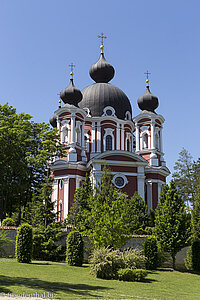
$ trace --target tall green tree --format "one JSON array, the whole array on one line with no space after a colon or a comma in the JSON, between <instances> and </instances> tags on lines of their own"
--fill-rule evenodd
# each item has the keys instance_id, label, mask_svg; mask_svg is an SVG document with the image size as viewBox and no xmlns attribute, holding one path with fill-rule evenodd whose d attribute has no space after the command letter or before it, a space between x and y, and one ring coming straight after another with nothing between
<instances>
[{"instance_id":1,"label":"tall green tree","mask_svg":"<svg viewBox=\"0 0 200 300\"><path fill-rule=\"evenodd\" d=\"M91 210L90 203L90 197L92 196L93 192L90 179L87 173L86 172L86 177L81 186L76 190L74 198L73 204L70 210L70 214L68 216L67 223L70 224L74 225L80 232L84 232L85 231L89 228L88 219Z\"/></svg>"},{"instance_id":2,"label":"tall green tree","mask_svg":"<svg viewBox=\"0 0 200 300\"><path fill-rule=\"evenodd\" d=\"M16 109L6 104L4 105L0 105L0 148L1 146L0 156L0 219L5 218L6 214L10 217L14 212L18 212L18 224L20 223L22 211L26 213L27 207L31 201L34 192L44 178L47 166L53 155L62 155L63 146L59 144L57 130L55 129L50 129L50 125L43 123L36 123L31 120L31 116L23 113L17 114Z\"/></svg>"},{"instance_id":3,"label":"tall green tree","mask_svg":"<svg viewBox=\"0 0 200 300\"><path fill-rule=\"evenodd\" d=\"M144 201L140 195L136 192L127 202L126 200L126 223L129 224L129 225L128 229L130 234L141 234L145 231L145 227L148 226L149 220L148 214L147 207Z\"/></svg>"},{"instance_id":4,"label":"tall green tree","mask_svg":"<svg viewBox=\"0 0 200 300\"><path fill-rule=\"evenodd\" d=\"M178 191L173 180L172 179L169 186L165 185L161 194L159 203L156 210L155 227L155 234L157 239L164 251L169 252L172 258L173 262L173 267L175 270L175 259L177 252L181 250L186 244L189 236L188 221L184 202L180 196Z\"/></svg>"},{"instance_id":5,"label":"tall green tree","mask_svg":"<svg viewBox=\"0 0 200 300\"><path fill-rule=\"evenodd\" d=\"M36 227L40 226L45 228L49 225L50 225L55 221L57 216L55 212L54 211L54 204L51 199L53 182L53 178L48 175L50 174L47 174L40 186L35 192L32 199L31 208L31 222L34 227Z\"/></svg>"},{"instance_id":6,"label":"tall green tree","mask_svg":"<svg viewBox=\"0 0 200 300\"><path fill-rule=\"evenodd\" d=\"M129 238L128 234L128 226L126 218L126 209L128 202L127 196L116 189L112 181L112 177L110 172L108 168L104 167L101 177L101 181L98 186L94 189L93 195L90 199L90 203L91 211L88 219L90 227L88 231L89 236L91 241L96 248L102 246L107 246L115 248L118 248L123 245L125 241Z\"/></svg>"},{"instance_id":7,"label":"tall green tree","mask_svg":"<svg viewBox=\"0 0 200 300\"><path fill-rule=\"evenodd\" d=\"M179 154L179 157L177 161L174 166L174 170L175 170L172 176L175 182L177 188L184 202L186 203L188 211L188 213L190 209L190 205L193 203L194 197L194 169L194 165L193 160L191 155L187 150L183 148Z\"/></svg>"},{"instance_id":8,"label":"tall green tree","mask_svg":"<svg viewBox=\"0 0 200 300\"><path fill-rule=\"evenodd\" d=\"M192 240L200 240L200 186L199 184L196 190L195 199L193 203L193 207L191 215L192 231Z\"/></svg>"}]
</instances>

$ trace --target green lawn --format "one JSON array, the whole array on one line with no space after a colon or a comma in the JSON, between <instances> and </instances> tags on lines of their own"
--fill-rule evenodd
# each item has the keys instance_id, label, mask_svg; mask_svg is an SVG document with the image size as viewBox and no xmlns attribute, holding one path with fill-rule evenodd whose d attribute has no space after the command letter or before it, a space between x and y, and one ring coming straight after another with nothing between
<instances>
[{"instance_id":1,"label":"green lawn","mask_svg":"<svg viewBox=\"0 0 200 300\"><path fill-rule=\"evenodd\" d=\"M25 294L31 294L35 293L40 294L48 293L56 295L54 298L59 299L133 299L200 299L200 275L183 272L173 271L169 270L149 272L146 282L122 282L115 280L103 280L94 278L89 272L89 266L79 267L71 267L63 263L41 262L35 261L30 264L21 264L12 259L0 259L0 293Z\"/></svg>"}]
</instances>

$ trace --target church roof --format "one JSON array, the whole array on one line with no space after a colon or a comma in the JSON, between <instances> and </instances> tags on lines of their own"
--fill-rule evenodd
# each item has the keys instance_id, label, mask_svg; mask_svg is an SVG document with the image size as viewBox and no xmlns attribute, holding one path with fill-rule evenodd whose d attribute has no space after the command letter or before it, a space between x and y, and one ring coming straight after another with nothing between
<instances>
[{"instance_id":1,"label":"church roof","mask_svg":"<svg viewBox=\"0 0 200 300\"><path fill-rule=\"evenodd\" d=\"M114 76L115 71L112 65L107 62L104 56L103 49L103 45L101 45L101 53L99 59L90 69L90 77L97 82L87 87L82 90L83 98L81 102L79 103L79 107L83 108L87 108L90 110L91 116L102 116L105 107L110 106L115 109L115 115L120 119L125 119L127 110L132 116L132 110L130 102L127 96L122 90L115 86L109 83L109 82Z\"/></svg>"}]
</instances>

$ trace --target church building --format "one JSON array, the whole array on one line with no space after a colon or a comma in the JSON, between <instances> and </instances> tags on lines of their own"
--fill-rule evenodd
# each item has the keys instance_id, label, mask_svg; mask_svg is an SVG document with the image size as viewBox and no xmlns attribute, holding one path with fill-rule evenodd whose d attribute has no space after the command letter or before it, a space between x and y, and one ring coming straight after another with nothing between
<instances>
[{"instance_id":1,"label":"church building","mask_svg":"<svg viewBox=\"0 0 200 300\"><path fill-rule=\"evenodd\" d=\"M89 174L93 187L100 179L102 170L105 164L111 171L112 179L115 186L130 197L137 191L147 204L148 209L155 209L157 205L162 186L166 182L166 178L170 173L166 165L164 158L162 139L162 133L164 120L163 116L156 113L155 111L158 106L158 98L150 92L148 74L147 70L146 90L144 94L138 98L138 105L141 110L140 114L136 116L132 116L132 109L130 101L126 94L119 88L111 84L110 82L114 76L115 71L112 65L107 62L104 55L103 35L101 35L102 40L100 57L98 61L92 65L89 71L91 78L96 82L86 87L81 91L75 87L73 79L73 72L71 72L71 78L68 87L63 90L60 94L63 103L59 102L59 107L49 121L53 127L57 127L60 136L60 140L65 146L66 155L63 158L55 157L51 165L51 169L54 180L52 199L56 204L56 211L59 212L59 219L62 220L66 218L72 205L75 191L82 183L87 173Z\"/></svg>"}]
</instances>

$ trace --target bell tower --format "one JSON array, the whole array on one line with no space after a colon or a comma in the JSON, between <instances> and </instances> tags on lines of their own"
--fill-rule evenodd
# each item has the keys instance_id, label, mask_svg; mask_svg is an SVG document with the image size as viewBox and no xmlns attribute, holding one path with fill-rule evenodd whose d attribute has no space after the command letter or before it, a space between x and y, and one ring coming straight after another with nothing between
<instances>
[{"instance_id":1,"label":"bell tower","mask_svg":"<svg viewBox=\"0 0 200 300\"><path fill-rule=\"evenodd\" d=\"M147 71L145 74L147 75L146 84L146 89L145 94L138 98L138 107L142 110L140 114L136 116L133 120L135 124L135 138L136 148L135 152L149 162L145 169L146 178L145 181L145 199L147 203L148 209L155 209L157 205L162 186L165 183L166 179L170 172L166 166L166 163L164 159L163 144L162 137L163 124L165 120L162 115L157 114L155 111L159 104L158 98L150 92L149 81L148 77L150 73Z\"/></svg>"}]
</instances>

